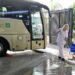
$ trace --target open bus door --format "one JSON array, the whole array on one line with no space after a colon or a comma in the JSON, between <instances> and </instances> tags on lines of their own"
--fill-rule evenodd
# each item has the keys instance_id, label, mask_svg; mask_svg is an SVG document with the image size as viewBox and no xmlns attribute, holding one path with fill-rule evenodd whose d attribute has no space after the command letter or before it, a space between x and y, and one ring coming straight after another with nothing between
<instances>
[{"instance_id":1,"label":"open bus door","mask_svg":"<svg viewBox=\"0 0 75 75\"><path fill-rule=\"evenodd\" d=\"M50 20L49 16L50 14L49 9L41 8L40 9L42 10L37 11L39 10L34 11L36 10L32 11L31 16L32 30L32 49L44 49L46 47L47 43L47 28L49 25L49 20L50 22L49 18Z\"/></svg>"}]
</instances>

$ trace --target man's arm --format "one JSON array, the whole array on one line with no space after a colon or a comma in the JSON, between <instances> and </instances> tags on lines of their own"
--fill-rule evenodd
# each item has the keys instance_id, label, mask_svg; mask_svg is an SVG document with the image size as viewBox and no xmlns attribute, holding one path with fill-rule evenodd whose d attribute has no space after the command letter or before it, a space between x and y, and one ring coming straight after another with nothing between
<instances>
[{"instance_id":1,"label":"man's arm","mask_svg":"<svg viewBox=\"0 0 75 75\"><path fill-rule=\"evenodd\" d=\"M60 27L56 33L57 35L61 30L61 29Z\"/></svg>"}]
</instances>

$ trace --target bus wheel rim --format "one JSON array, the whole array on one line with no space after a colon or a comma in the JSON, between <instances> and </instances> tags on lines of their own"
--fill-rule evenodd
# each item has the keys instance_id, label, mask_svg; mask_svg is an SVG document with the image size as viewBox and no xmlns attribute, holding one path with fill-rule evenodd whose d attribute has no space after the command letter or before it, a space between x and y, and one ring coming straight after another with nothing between
<instances>
[{"instance_id":1,"label":"bus wheel rim","mask_svg":"<svg viewBox=\"0 0 75 75\"><path fill-rule=\"evenodd\" d=\"M0 51L4 50L3 49L3 46L0 42Z\"/></svg>"}]
</instances>

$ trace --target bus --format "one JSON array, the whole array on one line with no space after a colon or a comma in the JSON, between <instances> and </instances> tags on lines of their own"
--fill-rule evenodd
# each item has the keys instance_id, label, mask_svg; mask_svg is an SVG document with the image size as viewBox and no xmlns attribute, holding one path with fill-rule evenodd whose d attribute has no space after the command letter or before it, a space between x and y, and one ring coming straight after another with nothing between
<instances>
[{"instance_id":1,"label":"bus","mask_svg":"<svg viewBox=\"0 0 75 75\"><path fill-rule=\"evenodd\" d=\"M47 6L37 2L26 0L0 0L0 56L4 56L6 54L7 50L11 50L15 51L26 50L30 49L33 50L39 49L43 49L46 47L46 43L47 37L46 39L47 31L47 25L46 25L47 23L45 17L45 12L44 14L45 10L47 14L50 15L50 12L48 7Z\"/></svg>"}]
</instances>

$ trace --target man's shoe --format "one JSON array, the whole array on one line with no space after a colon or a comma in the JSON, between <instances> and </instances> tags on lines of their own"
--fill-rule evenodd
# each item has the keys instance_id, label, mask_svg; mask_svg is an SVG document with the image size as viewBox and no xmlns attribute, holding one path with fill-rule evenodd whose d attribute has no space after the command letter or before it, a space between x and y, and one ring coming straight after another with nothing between
<instances>
[{"instance_id":1,"label":"man's shoe","mask_svg":"<svg viewBox=\"0 0 75 75\"><path fill-rule=\"evenodd\" d=\"M59 56L58 57L59 60L65 61L65 59Z\"/></svg>"},{"instance_id":2,"label":"man's shoe","mask_svg":"<svg viewBox=\"0 0 75 75\"><path fill-rule=\"evenodd\" d=\"M60 59L63 61L65 61L65 59L63 58Z\"/></svg>"},{"instance_id":3,"label":"man's shoe","mask_svg":"<svg viewBox=\"0 0 75 75\"><path fill-rule=\"evenodd\" d=\"M58 59L62 59L59 55L58 58Z\"/></svg>"}]
</instances>

